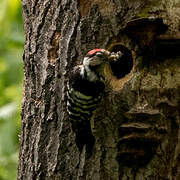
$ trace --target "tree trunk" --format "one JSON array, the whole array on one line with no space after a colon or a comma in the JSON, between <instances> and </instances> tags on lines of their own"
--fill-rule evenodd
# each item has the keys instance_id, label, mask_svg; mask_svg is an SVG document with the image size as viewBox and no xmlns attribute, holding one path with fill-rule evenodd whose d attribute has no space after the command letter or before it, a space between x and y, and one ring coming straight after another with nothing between
<instances>
[{"instance_id":1,"label":"tree trunk","mask_svg":"<svg viewBox=\"0 0 180 180\"><path fill-rule=\"evenodd\" d=\"M145 179L154 180L159 180L163 179L176 180L180 179L180 80L180 56L179 52L180 40L180 5L179 0L136 0L108 0L104 1L96 0L52 0L34 1L22 0L25 36L26 40L24 55L24 96L22 108L22 119L21 142L18 171L18 180L67 180L71 179L102 180L132 179L141 180ZM113 76L107 75L107 82L102 99L93 113L90 121L91 131L95 141L88 152L85 143L81 151L76 144L76 133L72 128L66 108L67 99L66 94L68 81L73 67L81 63L86 53L95 48L102 48L117 52L125 48L133 57L133 67L130 73L120 74L124 71L122 67L119 73L118 68L112 67Z\"/></svg>"}]
</instances>

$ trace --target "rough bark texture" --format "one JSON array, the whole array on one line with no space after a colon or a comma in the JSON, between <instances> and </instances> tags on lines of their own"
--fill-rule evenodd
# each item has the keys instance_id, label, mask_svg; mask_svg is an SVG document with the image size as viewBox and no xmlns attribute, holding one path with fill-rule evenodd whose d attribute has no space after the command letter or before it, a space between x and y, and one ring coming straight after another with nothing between
<instances>
[{"instance_id":1,"label":"rough bark texture","mask_svg":"<svg viewBox=\"0 0 180 180\"><path fill-rule=\"evenodd\" d=\"M24 84L24 96L22 110L22 122L21 143L19 160L18 175L18 180L66 180L70 179L103 180L131 179L142 180L159 180L163 179L180 180L180 71L180 55L173 53L162 53L152 56L153 39L158 33L154 25L138 25L129 30L125 28L128 22L136 18L149 17L160 17L168 27L166 35L179 39L180 19L180 5L179 0L104 0L40 0L22 0L25 35L24 68L25 77ZM86 147L80 153L75 142L75 134L72 130L66 110L66 83L73 67L80 63L85 54L90 50L96 48L103 48L117 51L119 44L128 48L132 53L134 61L134 67L131 73L124 78L119 79L110 77L104 95L90 122L93 136L95 137L95 143L90 152L86 152ZM136 131L134 137L147 129L146 140L142 139L121 142L122 133L129 133L125 131ZM138 123L144 123L144 127L138 130ZM129 122L132 127L127 127Z\"/></svg>"}]
</instances>

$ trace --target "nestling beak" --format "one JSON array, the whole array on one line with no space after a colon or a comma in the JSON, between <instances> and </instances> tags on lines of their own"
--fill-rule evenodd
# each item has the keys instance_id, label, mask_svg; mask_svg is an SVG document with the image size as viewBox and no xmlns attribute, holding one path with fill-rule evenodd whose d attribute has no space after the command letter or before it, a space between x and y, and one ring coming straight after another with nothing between
<instances>
[{"instance_id":1,"label":"nestling beak","mask_svg":"<svg viewBox=\"0 0 180 180\"><path fill-rule=\"evenodd\" d=\"M112 61L116 61L122 57L123 55L124 54L120 51L116 52L118 53L111 52L113 53L110 53L108 58L110 62Z\"/></svg>"}]
</instances>

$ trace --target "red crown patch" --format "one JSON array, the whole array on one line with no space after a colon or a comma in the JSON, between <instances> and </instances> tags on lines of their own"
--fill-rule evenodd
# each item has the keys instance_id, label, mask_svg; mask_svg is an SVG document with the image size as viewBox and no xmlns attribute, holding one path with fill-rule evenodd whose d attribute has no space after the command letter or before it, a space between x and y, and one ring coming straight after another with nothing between
<instances>
[{"instance_id":1,"label":"red crown patch","mask_svg":"<svg viewBox=\"0 0 180 180\"><path fill-rule=\"evenodd\" d=\"M90 51L89 50L88 55L92 55L96 53L96 52L100 52L104 49L94 49Z\"/></svg>"}]
</instances>

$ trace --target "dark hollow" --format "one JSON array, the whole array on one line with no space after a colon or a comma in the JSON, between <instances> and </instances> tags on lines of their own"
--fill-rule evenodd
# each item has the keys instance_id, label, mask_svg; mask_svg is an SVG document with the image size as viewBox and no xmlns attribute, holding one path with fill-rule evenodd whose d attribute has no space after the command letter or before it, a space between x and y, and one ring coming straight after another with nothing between
<instances>
[{"instance_id":1,"label":"dark hollow","mask_svg":"<svg viewBox=\"0 0 180 180\"><path fill-rule=\"evenodd\" d=\"M176 38L178 39L174 39L170 38L168 39L160 39L156 40L156 52L155 52L156 54L155 55L163 58L166 57L174 57L178 56L179 58L180 54L180 39Z\"/></svg>"},{"instance_id":2,"label":"dark hollow","mask_svg":"<svg viewBox=\"0 0 180 180\"><path fill-rule=\"evenodd\" d=\"M116 45L112 48L111 52L116 52L121 51L123 54L123 56L119 59L116 61L112 61L110 64L113 74L114 75L119 79L124 77L126 75L132 70L133 66L133 60L131 52L129 49L122 45Z\"/></svg>"},{"instance_id":3,"label":"dark hollow","mask_svg":"<svg viewBox=\"0 0 180 180\"><path fill-rule=\"evenodd\" d=\"M120 166L134 167L138 168L146 165L152 158L156 151L157 147L159 143L157 141L151 140L148 141L141 139L137 140L131 140L118 143L118 148L117 161L119 162Z\"/></svg>"}]
</instances>

